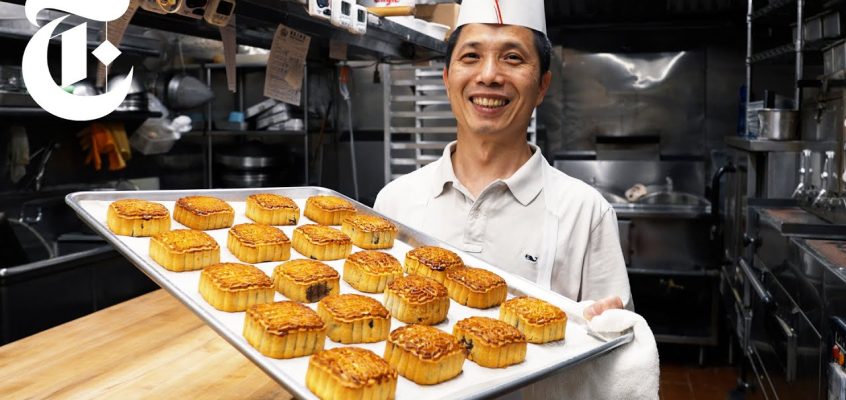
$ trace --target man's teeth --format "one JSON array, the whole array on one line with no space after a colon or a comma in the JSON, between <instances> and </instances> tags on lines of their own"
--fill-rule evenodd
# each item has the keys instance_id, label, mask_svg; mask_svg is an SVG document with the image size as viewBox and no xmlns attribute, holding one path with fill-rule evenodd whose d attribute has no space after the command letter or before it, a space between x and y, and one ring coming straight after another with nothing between
<instances>
[{"instance_id":1,"label":"man's teeth","mask_svg":"<svg viewBox=\"0 0 846 400\"><path fill-rule=\"evenodd\" d=\"M507 104L507 101L503 99L483 98L477 97L473 97L472 100L474 104L484 107L494 108L503 106Z\"/></svg>"}]
</instances>

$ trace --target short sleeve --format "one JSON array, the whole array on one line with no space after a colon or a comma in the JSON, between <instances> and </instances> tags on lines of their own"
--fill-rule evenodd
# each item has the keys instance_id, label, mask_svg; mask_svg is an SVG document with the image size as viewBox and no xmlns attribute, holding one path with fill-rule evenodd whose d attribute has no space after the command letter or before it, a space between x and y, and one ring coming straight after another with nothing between
<instances>
[{"instance_id":1,"label":"short sleeve","mask_svg":"<svg viewBox=\"0 0 846 400\"><path fill-rule=\"evenodd\" d=\"M589 240L588 250L583 268L583 280L581 292L581 300L597 300L611 296L618 296L622 299L625 309L634 310L625 262L620 245L616 213L610 206L591 231Z\"/></svg>"}]
</instances>

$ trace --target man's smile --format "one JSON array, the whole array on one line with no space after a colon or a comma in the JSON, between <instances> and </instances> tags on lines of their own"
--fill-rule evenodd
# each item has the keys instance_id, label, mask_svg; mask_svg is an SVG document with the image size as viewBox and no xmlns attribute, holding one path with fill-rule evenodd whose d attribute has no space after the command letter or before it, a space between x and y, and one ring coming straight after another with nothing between
<instances>
[{"instance_id":1,"label":"man's smile","mask_svg":"<svg viewBox=\"0 0 846 400\"><path fill-rule=\"evenodd\" d=\"M491 95L477 95L469 97L469 100L475 105L483 108L490 109L498 109L507 106L511 101L503 96Z\"/></svg>"}]
</instances>

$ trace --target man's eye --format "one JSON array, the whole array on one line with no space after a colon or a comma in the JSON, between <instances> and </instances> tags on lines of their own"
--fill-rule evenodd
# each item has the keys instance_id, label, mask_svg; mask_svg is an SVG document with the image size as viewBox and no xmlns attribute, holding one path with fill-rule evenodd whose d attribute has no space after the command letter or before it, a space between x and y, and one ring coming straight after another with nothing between
<instances>
[{"instance_id":1,"label":"man's eye","mask_svg":"<svg viewBox=\"0 0 846 400\"><path fill-rule=\"evenodd\" d=\"M466 53L461 56L461 59L471 59L469 60L477 59L479 58L478 54L474 53Z\"/></svg>"},{"instance_id":2,"label":"man's eye","mask_svg":"<svg viewBox=\"0 0 846 400\"><path fill-rule=\"evenodd\" d=\"M519 62L523 61L522 57L517 54L512 54L514 53L506 55L506 60L510 61L514 61Z\"/></svg>"}]
</instances>

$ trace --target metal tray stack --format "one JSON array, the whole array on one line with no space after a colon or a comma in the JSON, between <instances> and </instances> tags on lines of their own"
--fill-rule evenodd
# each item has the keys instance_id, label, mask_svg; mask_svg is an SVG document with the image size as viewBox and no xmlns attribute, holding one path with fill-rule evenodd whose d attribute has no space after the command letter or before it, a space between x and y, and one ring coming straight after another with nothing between
<instances>
[{"instance_id":1,"label":"metal tray stack","mask_svg":"<svg viewBox=\"0 0 846 400\"><path fill-rule=\"evenodd\" d=\"M113 235L105 223L107 207L112 201L125 198L135 198L160 202L172 212L175 201L179 198L190 195L207 195L221 198L233 206L236 214L235 223L252 222L244 216L246 196L258 193L274 193L290 197L298 203L302 212L307 197L318 195L334 195L349 200L360 212L376 214L373 210L331 190L312 187L295 188L169 191L109 192L81 192L68 195L66 201L82 219L146 274L183 303L236 348L296 397L307 399L317 398L304 385L309 356L282 361L265 357L249 345L242 336L244 312L226 313L212 308L200 296L198 290L200 271L178 273L167 271L148 257L149 238L136 238ZM410 249L424 245L437 245L456 251L468 265L486 268L502 276L509 284L509 296L528 295L544 299L562 308L569 316L565 340L542 345L529 344L526 359L523 363L503 369L489 369L481 367L469 360L465 362L463 372L455 379L436 385L428 386L418 385L400 376L396 395L396 399L436 399L483 398L505 393L582 362L608 352L632 340L633 335L629 332L609 341L592 335L578 316L576 303L553 292L539 288L531 282L503 271L408 227L398 224L400 232L394 247L387 251L402 262ZM450 333L455 322L473 315L498 318L498 307L486 310L478 310L462 306L452 301L447 320L435 327ZM227 229L207 231L221 246L221 262L238 262L226 248ZM341 293L356 293L370 296L382 302L383 295L360 293L341 280ZM384 355L385 342L356 345ZM269 275L278 262L256 264ZM340 272L344 260L326 262ZM291 238L294 227L280 227ZM404 325L395 318L392 322L392 330ZM325 348L342 346L327 339ZM292 259L304 257L292 249ZM303 216L299 225L312 223ZM183 228L180 224L174 221L171 229ZM284 300L283 295L276 293L276 301ZM362 250L354 246L353 253Z\"/></svg>"}]
</instances>

